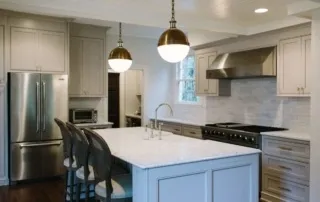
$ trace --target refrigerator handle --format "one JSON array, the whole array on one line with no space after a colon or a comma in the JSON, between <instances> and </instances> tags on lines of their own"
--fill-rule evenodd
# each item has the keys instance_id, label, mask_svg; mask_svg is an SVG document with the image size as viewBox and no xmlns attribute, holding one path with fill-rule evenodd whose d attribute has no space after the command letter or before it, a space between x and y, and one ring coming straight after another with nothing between
<instances>
[{"instance_id":1,"label":"refrigerator handle","mask_svg":"<svg viewBox=\"0 0 320 202\"><path fill-rule=\"evenodd\" d=\"M36 97L37 95L36 100L36 117L37 125L36 132L38 133L40 129L40 83L38 82L36 82Z\"/></svg>"},{"instance_id":2,"label":"refrigerator handle","mask_svg":"<svg viewBox=\"0 0 320 202\"><path fill-rule=\"evenodd\" d=\"M46 130L46 83L44 82L42 82L42 104L43 118L42 116L43 120L43 125L42 129L44 133Z\"/></svg>"}]
</instances>

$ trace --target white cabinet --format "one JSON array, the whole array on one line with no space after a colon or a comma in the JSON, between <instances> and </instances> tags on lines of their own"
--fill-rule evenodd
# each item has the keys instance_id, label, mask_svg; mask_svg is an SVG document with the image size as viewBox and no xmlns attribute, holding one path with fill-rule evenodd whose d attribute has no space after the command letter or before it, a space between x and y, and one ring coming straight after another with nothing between
<instances>
[{"instance_id":1,"label":"white cabinet","mask_svg":"<svg viewBox=\"0 0 320 202\"><path fill-rule=\"evenodd\" d=\"M57 72L62 73L66 73L66 56L65 52L66 42L65 33L61 32L48 31L44 31L35 29L11 27L10 40L10 71L35 71L53 73Z\"/></svg>"},{"instance_id":2,"label":"white cabinet","mask_svg":"<svg viewBox=\"0 0 320 202\"><path fill-rule=\"evenodd\" d=\"M104 40L100 39L93 39L81 37L71 37L70 46L70 71L69 94L70 97L105 97L106 86L105 82L106 72L104 62Z\"/></svg>"},{"instance_id":3,"label":"white cabinet","mask_svg":"<svg viewBox=\"0 0 320 202\"><path fill-rule=\"evenodd\" d=\"M0 186L3 185L7 183L7 174L6 169L7 171L6 164L7 166L6 157L6 148L5 121L5 87L3 86L4 87L0 87Z\"/></svg>"},{"instance_id":4,"label":"white cabinet","mask_svg":"<svg viewBox=\"0 0 320 202\"><path fill-rule=\"evenodd\" d=\"M6 84L5 83L5 72L4 55L4 26L0 26L0 85Z\"/></svg>"},{"instance_id":5,"label":"white cabinet","mask_svg":"<svg viewBox=\"0 0 320 202\"><path fill-rule=\"evenodd\" d=\"M35 71L39 70L37 64L38 34L36 30L29 29L23 28L11 28L11 43L10 51L11 49L10 62L11 60L10 70L25 71L29 70L34 71Z\"/></svg>"},{"instance_id":6,"label":"white cabinet","mask_svg":"<svg viewBox=\"0 0 320 202\"><path fill-rule=\"evenodd\" d=\"M135 71L136 73L136 78L137 86L136 95L141 96L143 93L143 71Z\"/></svg>"},{"instance_id":7,"label":"white cabinet","mask_svg":"<svg viewBox=\"0 0 320 202\"><path fill-rule=\"evenodd\" d=\"M311 59L311 36L305 36L285 40L281 40L278 47L278 74L277 72L278 94L280 96L310 96L310 81Z\"/></svg>"},{"instance_id":8,"label":"white cabinet","mask_svg":"<svg viewBox=\"0 0 320 202\"><path fill-rule=\"evenodd\" d=\"M42 72L65 72L65 35L64 33L54 32L44 31L40 31L39 33L38 31L39 41L39 62L40 68Z\"/></svg>"},{"instance_id":9,"label":"white cabinet","mask_svg":"<svg viewBox=\"0 0 320 202\"><path fill-rule=\"evenodd\" d=\"M196 53L196 94L200 96L229 96L230 94L230 82L229 80L225 80L207 79L206 76L206 72L210 67L217 55L218 54L214 51L205 52L201 51L200 53Z\"/></svg>"}]
</instances>

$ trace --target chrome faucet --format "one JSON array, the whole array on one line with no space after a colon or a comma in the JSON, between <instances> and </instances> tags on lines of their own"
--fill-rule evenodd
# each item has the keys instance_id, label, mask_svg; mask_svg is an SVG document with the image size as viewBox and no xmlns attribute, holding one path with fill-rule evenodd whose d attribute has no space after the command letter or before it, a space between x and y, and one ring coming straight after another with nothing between
<instances>
[{"instance_id":1,"label":"chrome faucet","mask_svg":"<svg viewBox=\"0 0 320 202\"><path fill-rule=\"evenodd\" d=\"M168 106L170 110L170 115L173 116L173 111L171 106L167 103L163 103L161 104L156 108L155 113L155 123L154 128L157 129L158 129L158 124L157 121L158 123L157 117L158 109L162 107L163 106Z\"/></svg>"}]
</instances>

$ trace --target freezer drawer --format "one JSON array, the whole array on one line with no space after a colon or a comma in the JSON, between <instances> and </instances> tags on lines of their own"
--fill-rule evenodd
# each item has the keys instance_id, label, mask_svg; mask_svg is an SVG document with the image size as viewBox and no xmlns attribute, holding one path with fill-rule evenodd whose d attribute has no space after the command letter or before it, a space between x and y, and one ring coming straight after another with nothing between
<instances>
[{"instance_id":1,"label":"freezer drawer","mask_svg":"<svg viewBox=\"0 0 320 202\"><path fill-rule=\"evenodd\" d=\"M63 153L63 146L62 141L52 141L48 142L37 142L19 143L11 144L11 181L15 181L35 179L40 178L51 177L61 175L64 173L63 160L64 160Z\"/></svg>"}]
</instances>

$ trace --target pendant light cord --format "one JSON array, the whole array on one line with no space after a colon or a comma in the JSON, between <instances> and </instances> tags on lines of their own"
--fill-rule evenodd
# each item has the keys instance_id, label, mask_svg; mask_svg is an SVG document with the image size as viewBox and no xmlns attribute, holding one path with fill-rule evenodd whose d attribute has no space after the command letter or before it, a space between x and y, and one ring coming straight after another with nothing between
<instances>
[{"instance_id":1,"label":"pendant light cord","mask_svg":"<svg viewBox=\"0 0 320 202\"><path fill-rule=\"evenodd\" d=\"M174 0L172 0L172 7L171 11L172 17L170 21L170 28L176 28L175 12L175 4Z\"/></svg>"},{"instance_id":2,"label":"pendant light cord","mask_svg":"<svg viewBox=\"0 0 320 202\"><path fill-rule=\"evenodd\" d=\"M119 26L119 34L118 47L122 47L123 46L122 33L122 24L120 21Z\"/></svg>"}]
</instances>

